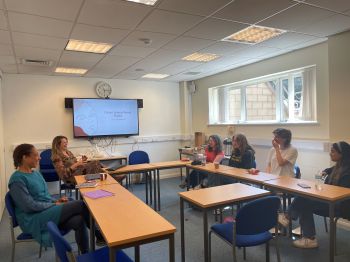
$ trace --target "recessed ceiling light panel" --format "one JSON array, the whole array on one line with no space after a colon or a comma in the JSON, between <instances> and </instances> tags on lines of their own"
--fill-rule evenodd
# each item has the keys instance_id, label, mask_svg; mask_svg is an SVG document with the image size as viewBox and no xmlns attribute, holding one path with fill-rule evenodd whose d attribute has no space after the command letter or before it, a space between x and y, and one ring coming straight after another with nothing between
<instances>
[{"instance_id":1,"label":"recessed ceiling light panel","mask_svg":"<svg viewBox=\"0 0 350 262\"><path fill-rule=\"evenodd\" d=\"M169 76L168 74L158 74L151 73L147 74L141 77L144 78L157 79L161 79L165 78Z\"/></svg>"},{"instance_id":2,"label":"recessed ceiling light panel","mask_svg":"<svg viewBox=\"0 0 350 262\"><path fill-rule=\"evenodd\" d=\"M69 68L61 67L57 67L55 70L56 73L74 74L77 74L82 75L86 73L87 71L87 69L77 68Z\"/></svg>"},{"instance_id":3,"label":"recessed ceiling light panel","mask_svg":"<svg viewBox=\"0 0 350 262\"><path fill-rule=\"evenodd\" d=\"M246 44L256 44L277 36L286 32L285 30L278 29L274 28L258 26L253 25L246 28L229 36L221 40L223 41L236 42Z\"/></svg>"},{"instance_id":4,"label":"recessed ceiling light panel","mask_svg":"<svg viewBox=\"0 0 350 262\"><path fill-rule=\"evenodd\" d=\"M126 0L126 1L138 3L146 5L154 6L155 4L158 0Z\"/></svg>"},{"instance_id":5,"label":"recessed ceiling light panel","mask_svg":"<svg viewBox=\"0 0 350 262\"><path fill-rule=\"evenodd\" d=\"M182 60L188 61L203 62L208 62L213 60L219 58L219 55L208 53L196 53L198 52L194 53L182 58Z\"/></svg>"},{"instance_id":6,"label":"recessed ceiling light panel","mask_svg":"<svg viewBox=\"0 0 350 262\"><path fill-rule=\"evenodd\" d=\"M87 52L91 53L104 54L108 52L113 46L113 44L107 43L102 43L87 41L78 40L70 39L66 46L65 50L72 51Z\"/></svg>"}]
</instances>

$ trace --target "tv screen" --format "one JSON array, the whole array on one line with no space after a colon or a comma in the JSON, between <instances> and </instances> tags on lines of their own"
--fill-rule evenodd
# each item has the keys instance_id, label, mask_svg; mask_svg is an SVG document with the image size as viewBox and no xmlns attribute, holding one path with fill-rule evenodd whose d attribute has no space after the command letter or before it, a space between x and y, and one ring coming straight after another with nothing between
<instances>
[{"instance_id":1,"label":"tv screen","mask_svg":"<svg viewBox=\"0 0 350 262\"><path fill-rule=\"evenodd\" d=\"M75 138L84 137L113 136L125 136L138 135L139 133L138 108L137 99L105 99L83 98L73 98L73 130Z\"/></svg>"}]
</instances>

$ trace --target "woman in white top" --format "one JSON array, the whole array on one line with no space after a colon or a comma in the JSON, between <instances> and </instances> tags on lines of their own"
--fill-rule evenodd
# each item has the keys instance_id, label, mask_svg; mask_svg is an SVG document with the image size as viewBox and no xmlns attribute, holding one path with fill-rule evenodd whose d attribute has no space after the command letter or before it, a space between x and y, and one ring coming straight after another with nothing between
<instances>
[{"instance_id":1,"label":"woman in white top","mask_svg":"<svg viewBox=\"0 0 350 262\"><path fill-rule=\"evenodd\" d=\"M272 141L273 146L270 150L268 154L267 163L267 167L266 172L282 176L287 176L294 177L294 167L298 154L297 149L292 146L291 143L292 135L290 130L282 128L279 128L273 131L274 137Z\"/></svg>"}]
</instances>

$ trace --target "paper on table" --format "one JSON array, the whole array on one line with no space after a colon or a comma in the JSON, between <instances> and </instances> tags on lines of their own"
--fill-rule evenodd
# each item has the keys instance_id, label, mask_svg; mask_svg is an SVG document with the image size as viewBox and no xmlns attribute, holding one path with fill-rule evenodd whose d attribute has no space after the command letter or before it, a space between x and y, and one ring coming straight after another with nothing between
<instances>
[{"instance_id":1,"label":"paper on table","mask_svg":"<svg viewBox=\"0 0 350 262\"><path fill-rule=\"evenodd\" d=\"M100 189L98 190L92 191L84 193L83 195L90 198L95 199L106 197L112 196L115 194L111 192L104 190Z\"/></svg>"}]
</instances>

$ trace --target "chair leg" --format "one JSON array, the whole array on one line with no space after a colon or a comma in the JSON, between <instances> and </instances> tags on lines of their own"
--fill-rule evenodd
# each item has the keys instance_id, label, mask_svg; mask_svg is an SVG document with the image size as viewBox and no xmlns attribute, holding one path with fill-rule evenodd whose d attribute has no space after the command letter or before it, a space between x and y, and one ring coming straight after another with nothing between
<instances>
[{"instance_id":1,"label":"chair leg","mask_svg":"<svg viewBox=\"0 0 350 262\"><path fill-rule=\"evenodd\" d=\"M277 261L280 262L280 255L278 241L278 226L276 226L275 229L275 233L276 233L274 238L275 244L276 249Z\"/></svg>"},{"instance_id":2,"label":"chair leg","mask_svg":"<svg viewBox=\"0 0 350 262\"><path fill-rule=\"evenodd\" d=\"M246 247L243 247L243 259L246 260Z\"/></svg>"},{"instance_id":3,"label":"chair leg","mask_svg":"<svg viewBox=\"0 0 350 262\"><path fill-rule=\"evenodd\" d=\"M328 228L327 219L325 216L324 218L325 232L328 233Z\"/></svg>"},{"instance_id":4,"label":"chair leg","mask_svg":"<svg viewBox=\"0 0 350 262\"><path fill-rule=\"evenodd\" d=\"M39 258L41 258L42 252L42 244L40 244L39 251Z\"/></svg>"},{"instance_id":5,"label":"chair leg","mask_svg":"<svg viewBox=\"0 0 350 262\"><path fill-rule=\"evenodd\" d=\"M209 262L211 261L211 239L212 231L209 232L209 236L208 251L208 256Z\"/></svg>"},{"instance_id":6,"label":"chair leg","mask_svg":"<svg viewBox=\"0 0 350 262\"><path fill-rule=\"evenodd\" d=\"M269 262L270 260L269 246L269 242L266 242L266 262Z\"/></svg>"},{"instance_id":7,"label":"chair leg","mask_svg":"<svg viewBox=\"0 0 350 262\"><path fill-rule=\"evenodd\" d=\"M235 245L232 246L233 250L233 261L236 262L237 262L236 249Z\"/></svg>"},{"instance_id":8,"label":"chair leg","mask_svg":"<svg viewBox=\"0 0 350 262\"><path fill-rule=\"evenodd\" d=\"M11 258L11 262L14 262L15 250L15 243L16 242L12 241L12 245Z\"/></svg>"},{"instance_id":9,"label":"chair leg","mask_svg":"<svg viewBox=\"0 0 350 262\"><path fill-rule=\"evenodd\" d=\"M339 217L335 218L335 223L334 238L334 247L336 257L338 255L337 248L337 242L336 238L337 232L337 224Z\"/></svg>"}]
</instances>

